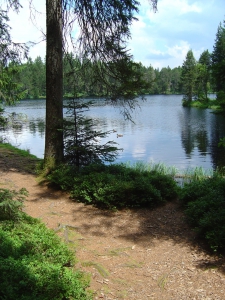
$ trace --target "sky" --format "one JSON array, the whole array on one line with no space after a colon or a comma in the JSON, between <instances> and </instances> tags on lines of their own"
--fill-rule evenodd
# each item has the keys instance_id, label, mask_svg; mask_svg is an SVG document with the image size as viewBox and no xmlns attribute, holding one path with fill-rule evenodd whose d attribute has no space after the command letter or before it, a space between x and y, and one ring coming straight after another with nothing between
<instances>
[{"instance_id":1,"label":"sky","mask_svg":"<svg viewBox=\"0 0 225 300\"><path fill-rule=\"evenodd\" d=\"M219 24L225 20L225 0L219 0L158 0L158 12L152 10L148 0L139 0L140 4L138 16L138 21L133 22L131 29L131 38L128 42L127 46L136 62L140 62L147 67L151 65L155 68L160 68L167 67L174 68L182 65L188 51L192 50L196 59L199 59L200 54L207 49L212 52ZM45 0L33 0L33 5L37 11L31 22L31 16L28 4L29 0L21 0L22 8L18 14L11 12L9 16L12 29L11 34L13 41L18 42L26 42L30 41L38 43L30 49L29 55L33 60L38 56L45 57L45 43L43 40L43 32L45 32Z\"/></svg>"}]
</instances>

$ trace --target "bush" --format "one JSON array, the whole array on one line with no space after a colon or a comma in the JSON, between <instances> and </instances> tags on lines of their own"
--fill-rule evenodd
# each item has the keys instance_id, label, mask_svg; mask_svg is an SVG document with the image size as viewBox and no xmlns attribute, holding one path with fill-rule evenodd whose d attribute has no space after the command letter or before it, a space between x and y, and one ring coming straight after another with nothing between
<instances>
[{"instance_id":1,"label":"bush","mask_svg":"<svg viewBox=\"0 0 225 300\"><path fill-rule=\"evenodd\" d=\"M215 176L212 178L208 178L204 180L200 181L194 181L189 184L185 185L182 191L181 200L185 206L185 212L190 223L196 230L200 237L203 237L214 251L221 250L225 250L225 179L221 177Z\"/></svg>"},{"instance_id":2,"label":"bush","mask_svg":"<svg viewBox=\"0 0 225 300\"><path fill-rule=\"evenodd\" d=\"M27 193L26 189L22 188L19 192L15 191L11 191L7 189L0 189L0 221L3 220L18 220L21 218L22 214L23 202L28 193Z\"/></svg>"},{"instance_id":3,"label":"bush","mask_svg":"<svg viewBox=\"0 0 225 300\"><path fill-rule=\"evenodd\" d=\"M81 272L75 272L72 268L74 261L74 254L68 250L67 246L61 242L54 232L46 228L44 224L40 223L39 221L28 216L20 210L20 206L12 206L10 202L11 208L4 213L0 223L0 272L1 276L0 285L0 299L34 300L57 300L76 299L85 300L90 299L85 291L85 283L84 278ZM1 194L1 198L4 195L15 195L14 191L12 192L4 190ZM0 211L1 217L3 212Z\"/></svg>"},{"instance_id":4,"label":"bush","mask_svg":"<svg viewBox=\"0 0 225 300\"><path fill-rule=\"evenodd\" d=\"M66 164L59 166L47 176L47 178L50 182L55 184L61 188L63 190L69 190L72 188L74 181L73 179L78 170L78 168L76 172L76 168L70 166Z\"/></svg>"},{"instance_id":5,"label":"bush","mask_svg":"<svg viewBox=\"0 0 225 300\"><path fill-rule=\"evenodd\" d=\"M92 173L92 174L79 177L75 178L75 183L74 187L72 191L72 196L77 200L87 203L93 204L101 207L108 208L136 207L145 206L153 206L154 204L158 204L163 201L159 192L148 182L142 178L138 178L137 180L119 180L116 176L111 174L97 173Z\"/></svg>"},{"instance_id":6,"label":"bush","mask_svg":"<svg viewBox=\"0 0 225 300\"><path fill-rule=\"evenodd\" d=\"M161 175L156 172L140 171L127 167L122 164L117 165L91 165L82 169L79 173L74 174L73 182L73 186L71 186L71 193L72 197L79 201L95 205L106 208L141 207L151 207L162 204L167 200L174 200L177 196L177 186L174 180L169 175Z\"/></svg>"}]
</instances>

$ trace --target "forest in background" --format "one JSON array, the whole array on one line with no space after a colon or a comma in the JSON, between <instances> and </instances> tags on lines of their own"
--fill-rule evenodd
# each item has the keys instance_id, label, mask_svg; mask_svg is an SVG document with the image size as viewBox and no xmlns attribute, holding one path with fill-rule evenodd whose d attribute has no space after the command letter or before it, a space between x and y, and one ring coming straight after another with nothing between
<instances>
[{"instance_id":1,"label":"forest in background","mask_svg":"<svg viewBox=\"0 0 225 300\"><path fill-rule=\"evenodd\" d=\"M105 95L104 87L99 82L93 83L93 74L95 67L91 61L82 61L70 54L64 55L64 79L63 90L64 97L74 97L74 79L76 82L76 95L85 97L94 96L100 97ZM163 67L161 70L153 68L152 66L146 67L139 63L135 65L138 67L143 80L147 83L145 89L142 90L143 94L184 94L184 85L182 81L182 73L183 67L176 67L172 69L169 67ZM21 91L25 92L23 98L26 99L32 99L45 98L46 94L46 66L45 61L39 56L33 60L29 58L26 63L21 64L17 67L17 71L14 75L14 79L19 83ZM213 84L212 79L209 75L207 79L208 92L213 92ZM82 67L86 72L80 72L81 75L73 79L73 74L79 67L80 71ZM200 64L202 67L202 62L195 62L198 66L198 70L200 70ZM201 85L200 78L199 77L199 82L195 84Z\"/></svg>"}]
</instances>

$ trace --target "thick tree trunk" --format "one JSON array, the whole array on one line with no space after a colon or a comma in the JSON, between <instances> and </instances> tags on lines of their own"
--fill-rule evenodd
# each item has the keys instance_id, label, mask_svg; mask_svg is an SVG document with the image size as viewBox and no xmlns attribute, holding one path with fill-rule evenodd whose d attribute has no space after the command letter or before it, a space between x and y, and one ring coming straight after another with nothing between
<instances>
[{"instance_id":1,"label":"thick tree trunk","mask_svg":"<svg viewBox=\"0 0 225 300\"><path fill-rule=\"evenodd\" d=\"M46 12L47 42L46 65L46 125L45 148L44 160L46 165L50 167L54 167L57 164L63 161L63 133L62 129L63 125L63 79L62 56L62 45L63 41L62 32L62 0L46 0Z\"/></svg>"}]
</instances>

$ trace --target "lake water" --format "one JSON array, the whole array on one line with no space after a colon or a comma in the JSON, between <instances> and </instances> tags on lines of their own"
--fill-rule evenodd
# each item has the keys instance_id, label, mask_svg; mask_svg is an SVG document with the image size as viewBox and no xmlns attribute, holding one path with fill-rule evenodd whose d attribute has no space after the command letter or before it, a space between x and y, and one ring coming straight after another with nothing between
<instances>
[{"instance_id":1,"label":"lake water","mask_svg":"<svg viewBox=\"0 0 225 300\"><path fill-rule=\"evenodd\" d=\"M134 162L138 161L158 163L163 163L168 166L174 166L181 170L198 166L207 169L214 168L225 165L225 149L217 147L220 139L225 136L225 119L223 116L214 114L210 109L205 110L194 108L186 108L182 107L182 96L178 95L160 95L152 96L146 96L146 101L139 101L140 108L137 107L132 116L134 123L124 120L120 107L113 107L110 105L104 105L105 101L101 99L95 100L95 104L87 114L98 121L98 130L104 131L115 130L106 140L113 140L118 143L118 147L124 149L120 153L116 162ZM16 126L1 133L10 143L22 149L29 149L30 153L42 158L44 154L45 122L45 100L22 101L15 106L5 107L5 114L13 113L22 114L20 118L17 122Z\"/></svg>"}]
</instances>

